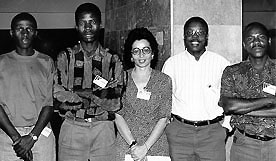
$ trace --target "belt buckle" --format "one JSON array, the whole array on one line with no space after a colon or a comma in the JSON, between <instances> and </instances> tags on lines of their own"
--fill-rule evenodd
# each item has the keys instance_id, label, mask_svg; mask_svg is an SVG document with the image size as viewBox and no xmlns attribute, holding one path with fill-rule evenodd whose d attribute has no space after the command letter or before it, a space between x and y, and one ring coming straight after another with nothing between
<instances>
[{"instance_id":1,"label":"belt buckle","mask_svg":"<svg viewBox=\"0 0 276 161\"><path fill-rule=\"evenodd\" d=\"M194 127L198 127L198 124L197 126L198 122L199 121L194 121L193 123Z\"/></svg>"},{"instance_id":2,"label":"belt buckle","mask_svg":"<svg viewBox=\"0 0 276 161\"><path fill-rule=\"evenodd\" d=\"M83 119L86 120L84 121L91 123L92 122L92 118Z\"/></svg>"},{"instance_id":3,"label":"belt buckle","mask_svg":"<svg viewBox=\"0 0 276 161\"><path fill-rule=\"evenodd\" d=\"M264 141L268 140L267 139L266 137L260 136L255 137L259 140Z\"/></svg>"}]
</instances>

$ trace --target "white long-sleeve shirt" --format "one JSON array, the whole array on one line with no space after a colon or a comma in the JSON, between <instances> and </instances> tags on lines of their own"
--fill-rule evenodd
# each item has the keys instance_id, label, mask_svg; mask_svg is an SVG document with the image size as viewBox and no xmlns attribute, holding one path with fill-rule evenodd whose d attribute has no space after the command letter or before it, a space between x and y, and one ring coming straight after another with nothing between
<instances>
[{"instance_id":1,"label":"white long-sleeve shirt","mask_svg":"<svg viewBox=\"0 0 276 161\"><path fill-rule=\"evenodd\" d=\"M172 78L173 93L172 100L172 113L186 119L194 121L207 120L211 120L223 114L223 109L217 105L218 103L220 95L221 78L224 68L230 64L228 60L221 56L213 52L205 51L198 61L187 51L183 52L169 58L165 63L163 67L162 71L168 75Z\"/></svg>"}]
</instances>

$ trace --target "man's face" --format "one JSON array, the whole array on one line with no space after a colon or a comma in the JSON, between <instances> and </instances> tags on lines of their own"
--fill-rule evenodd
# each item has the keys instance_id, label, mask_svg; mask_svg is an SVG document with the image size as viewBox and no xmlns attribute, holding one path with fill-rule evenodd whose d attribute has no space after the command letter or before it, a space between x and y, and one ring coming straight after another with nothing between
<instances>
[{"instance_id":1,"label":"man's face","mask_svg":"<svg viewBox=\"0 0 276 161\"><path fill-rule=\"evenodd\" d=\"M21 20L16 23L14 28L10 30L10 33L11 35L14 39L17 47L24 49L28 49L28 48L32 47L35 36L36 38L37 32L37 31L33 24L33 23L28 20Z\"/></svg>"},{"instance_id":2,"label":"man's face","mask_svg":"<svg viewBox=\"0 0 276 161\"><path fill-rule=\"evenodd\" d=\"M98 39L98 37L100 29L100 22L98 18L94 15L91 13L82 13L79 18L76 28L79 34L81 40L88 43L91 42L92 42Z\"/></svg>"},{"instance_id":3,"label":"man's face","mask_svg":"<svg viewBox=\"0 0 276 161\"><path fill-rule=\"evenodd\" d=\"M200 53L204 51L205 51L205 47L207 43L208 39L208 35L206 29L200 22L191 22L188 26L186 30L184 32L184 42L185 46L190 53Z\"/></svg>"},{"instance_id":4,"label":"man's face","mask_svg":"<svg viewBox=\"0 0 276 161\"><path fill-rule=\"evenodd\" d=\"M253 27L250 29L245 33L243 45L245 49L251 57L256 58L260 58L265 56L266 54L267 48L268 50L269 39L265 34L265 33L261 28L257 27Z\"/></svg>"}]
</instances>

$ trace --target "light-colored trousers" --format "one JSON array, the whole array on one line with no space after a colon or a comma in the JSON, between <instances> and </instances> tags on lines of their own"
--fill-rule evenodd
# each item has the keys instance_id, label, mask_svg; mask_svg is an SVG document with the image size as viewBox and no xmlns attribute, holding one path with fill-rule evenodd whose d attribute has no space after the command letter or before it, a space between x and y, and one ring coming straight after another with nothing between
<instances>
[{"instance_id":1,"label":"light-colored trousers","mask_svg":"<svg viewBox=\"0 0 276 161\"><path fill-rule=\"evenodd\" d=\"M263 141L247 137L242 134L237 130L236 130L233 138L233 142L230 153L230 160L233 161L276 161L276 139L275 139L268 141Z\"/></svg>"},{"instance_id":2,"label":"light-colored trousers","mask_svg":"<svg viewBox=\"0 0 276 161\"><path fill-rule=\"evenodd\" d=\"M53 132L52 131L48 137L47 137L41 134L38 138L38 139L35 143L32 149L33 157L33 161L56 161L55 137L54 136ZM13 149L12 145L12 141L9 137L4 131L0 129L0 161L22 161L21 159L17 157L15 152ZM17 131L19 132L21 136L29 134L33 128L33 126L31 127L16 127Z\"/></svg>"},{"instance_id":3,"label":"light-colored trousers","mask_svg":"<svg viewBox=\"0 0 276 161\"><path fill-rule=\"evenodd\" d=\"M88 161L88 159L91 161L113 161L115 157L115 131L114 122L112 121L79 122L73 120L65 119L61 127L59 138L59 153L58 155L59 161Z\"/></svg>"}]
</instances>

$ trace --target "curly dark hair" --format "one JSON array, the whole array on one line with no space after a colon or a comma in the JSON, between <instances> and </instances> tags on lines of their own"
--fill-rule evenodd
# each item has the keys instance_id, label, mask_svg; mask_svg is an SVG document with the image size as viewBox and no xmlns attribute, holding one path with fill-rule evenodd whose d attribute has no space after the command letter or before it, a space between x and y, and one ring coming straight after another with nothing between
<instances>
[{"instance_id":1,"label":"curly dark hair","mask_svg":"<svg viewBox=\"0 0 276 161\"><path fill-rule=\"evenodd\" d=\"M33 25L34 28L37 29L37 22L33 16L29 13L25 12L22 12L13 17L12 21L11 22L11 29L13 30L15 27L17 22L22 21L20 20L25 20L30 21Z\"/></svg>"},{"instance_id":2,"label":"curly dark hair","mask_svg":"<svg viewBox=\"0 0 276 161\"><path fill-rule=\"evenodd\" d=\"M200 17L192 17L190 18L185 22L184 27L184 32L185 32L190 24L194 22L198 22L201 23L206 30L207 35L209 31L209 30L207 22L202 18Z\"/></svg>"},{"instance_id":3,"label":"curly dark hair","mask_svg":"<svg viewBox=\"0 0 276 161\"><path fill-rule=\"evenodd\" d=\"M131 61L132 54L131 52L133 43L137 40L141 40L144 39L148 41L152 50L153 56L154 56L151 62L151 66L153 69L156 65L158 58L158 52L159 52L158 48L158 44L154 36L147 28L142 27L140 28L136 28L130 31L124 45L124 66L126 70L134 67L134 63L132 62Z\"/></svg>"},{"instance_id":4,"label":"curly dark hair","mask_svg":"<svg viewBox=\"0 0 276 161\"><path fill-rule=\"evenodd\" d=\"M264 32L265 36L267 36L268 39L270 37L269 32L266 26L261 23L257 22L252 22L248 24L244 29L243 34L243 39L249 31L253 29L258 28Z\"/></svg>"},{"instance_id":5,"label":"curly dark hair","mask_svg":"<svg viewBox=\"0 0 276 161\"><path fill-rule=\"evenodd\" d=\"M76 25L78 25L78 21L80 17L81 14L86 13L90 13L94 14L101 24L101 12L99 8L99 7L92 3L84 3L79 6L77 8L75 12L75 21Z\"/></svg>"}]
</instances>

